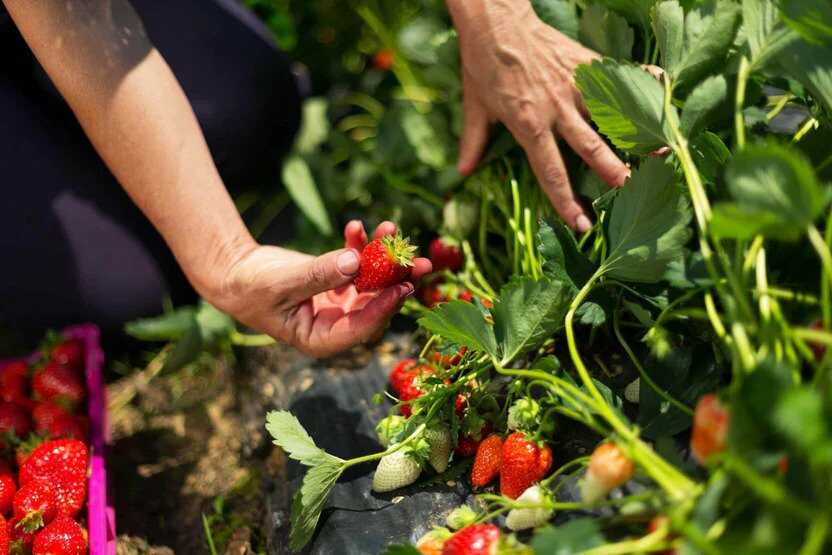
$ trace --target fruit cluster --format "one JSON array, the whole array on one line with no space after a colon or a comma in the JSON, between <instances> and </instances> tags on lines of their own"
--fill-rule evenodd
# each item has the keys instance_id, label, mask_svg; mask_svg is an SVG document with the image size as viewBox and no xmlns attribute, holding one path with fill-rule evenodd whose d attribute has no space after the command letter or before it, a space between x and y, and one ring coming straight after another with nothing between
<instances>
[{"instance_id":1,"label":"fruit cluster","mask_svg":"<svg viewBox=\"0 0 832 555\"><path fill-rule=\"evenodd\" d=\"M88 552L87 532L77 520L86 503L89 450L87 446L87 418L81 414L86 396L84 384L84 347L78 340L49 340L39 358L30 364L22 361L11 362L0 368L0 555L16 554L51 555L80 555Z\"/></svg>"}]
</instances>

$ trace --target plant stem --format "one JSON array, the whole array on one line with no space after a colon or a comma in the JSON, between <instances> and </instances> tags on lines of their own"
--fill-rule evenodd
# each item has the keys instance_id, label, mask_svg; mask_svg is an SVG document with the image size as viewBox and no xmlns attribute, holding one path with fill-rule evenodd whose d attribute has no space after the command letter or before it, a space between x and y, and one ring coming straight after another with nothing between
<instances>
[{"instance_id":1,"label":"plant stem","mask_svg":"<svg viewBox=\"0 0 832 555\"><path fill-rule=\"evenodd\" d=\"M614 332L619 341L633 363L636 367L642 380L661 397L681 411L693 417L693 410L683 403L675 398L658 386L645 370L621 332L619 323L620 317L620 311L615 309L613 319L613 326Z\"/></svg>"},{"instance_id":2,"label":"plant stem","mask_svg":"<svg viewBox=\"0 0 832 555\"><path fill-rule=\"evenodd\" d=\"M231 332L230 339L233 345L248 347L259 347L272 345L276 343L276 340L270 336L265 334L258 334L252 335L248 334L244 334L236 330Z\"/></svg>"},{"instance_id":3,"label":"plant stem","mask_svg":"<svg viewBox=\"0 0 832 555\"><path fill-rule=\"evenodd\" d=\"M745 125L742 111L743 112L747 83L750 73L750 65L748 60L745 56L741 56L738 72L734 111L735 135L735 141L736 145L739 150L743 149L745 145Z\"/></svg>"},{"instance_id":4,"label":"plant stem","mask_svg":"<svg viewBox=\"0 0 832 555\"><path fill-rule=\"evenodd\" d=\"M823 553L823 549L830 532L831 522L830 515L826 513L820 513L814 519L810 525L803 545L798 555L819 555Z\"/></svg>"},{"instance_id":5,"label":"plant stem","mask_svg":"<svg viewBox=\"0 0 832 555\"><path fill-rule=\"evenodd\" d=\"M353 466L380 459L401 449L419 437L426 427L425 422L416 428L407 438L384 451L347 460L343 460L343 467L342 471Z\"/></svg>"},{"instance_id":6,"label":"plant stem","mask_svg":"<svg viewBox=\"0 0 832 555\"><path fill-rule=\"evenodd\" d=\"M815 117L810 117L804 124L795 134L792 139L792 142L799 142L807 133L813 129L818 127L818 121Z\"/></svg>"}]
</instances>

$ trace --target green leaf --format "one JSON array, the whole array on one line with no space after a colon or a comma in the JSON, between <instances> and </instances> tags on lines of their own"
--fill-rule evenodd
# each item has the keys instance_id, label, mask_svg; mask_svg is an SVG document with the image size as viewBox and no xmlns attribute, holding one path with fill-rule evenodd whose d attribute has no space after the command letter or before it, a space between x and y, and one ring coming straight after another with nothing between
<instances>
[{"instance_id":1,"label":"green leaf","mask_svg":"<svg viewBox=\"0 0 832 555\"><path fill-rule=\"evenodd\" d=\"M203 351L204 344L200 328L195 317L193 317L191 326L185 332L177 341L171 352L168 354L160 371L163 374L175 371L195 361Z\"/></svg>"},{"instance_id":2,"label":"green leaf","mask_svg":"<svg viewBox=\"0 0 832 555\"><path fill-rule=\"evenodd\" d=\"M502 365L507 364L520 354L536 348L562 326L564 317L572 297L571 292L562 282L545 278L536 281L527 277L515 277L503 287L492 311L494 318L494 333L500 348Z\"/></svg>"},{"instance_id":3,"label":"green leaf","mask_svg":"<svg viewBox=\"0 0 832 555\"><path fill-rule=\"evenodd\" d=\"M235 329L234 321L231 317L217 309L206 301L201 299L196 316L196 320L199 327L203 342L207 345L213 345L221 339L228 338Z\"/></svg>"},{"instance_id":4,"label":"green leaf","mask_svg":"<svg viewBox=\"0 0 832 555\"><path fill-rule=\"evenodd\" d=\"M557 527L549 525L537 530L530 545L537 555L571 555L600 546L605 543L597 520L590 518L579 518Z\"/></svg>"},{"instance_id":5,"label":"green leaf","mask_svg":"<svg viewBox=\"0 0 832 555\"><path fill-rule=\"evenodd\" d=\"M541 20L547 24L573 39L577 40L578 36L578 21L577 8L574 2L567 0L532 0L532 5L536 13Z\"/></svg>"},{"instance_id":6,"label":"green leaf","mask_svg":"<svg viewBox=\"0 0 832 555\"><path fill-rule=\"evenodd\" d=\"M735 237L740 225L731 221L740 222L769 237L788 240L797 238L819 217L827 204L828 198L818 181L810 164L798 150L772 143L749 146L734 157L726 171L727 187L737 204L717 205L715 212L715 232L725 237Z\"/></svg>"},{"instance_id":7,"label":"green leaf","mask_svg":"<svg viewBox=\"0 0 832 555\"><path fill-rule=\"evenodd\" d=\"M483 315L477 307L470 303L462 301L454 301L447 303L443 303L418 320L419 325L432 332L439 335L448 340L477 351L489 354L496 359L498 355L497 343L493 329L485 320Z\"/></svg>"},{"instance_id":8,"label":"green leaf","mask_svg":"<svg viewBox=\"0 0 832 555\"><path fill-rule=\"evenodd\" d=\"M436 133L434 128L429 121L427 117L414 109L408 109L403 112L401 122L408 141L415 151L417 158L426 165L436 169L441 169L446 166L448 158L444 142Z\"/></svg>"},{"instance_id":9,"label":"green leaf","mask_svg":"<svg viewBox=\"0 0 832 555\"><path fill-rule=\"evenodd\" d=\"M680 125L682 133L688 137L695 137L712 120L727 98L727 81L723 75L715 75L706 79L696 86L687 98L682 113Z\"/></svg>"},{"instance_id":10,"label":"green leaf","mask_svg":"<svg viewBox=\"0 0 832 555\"><path fill-rule=\"evenodd\" d=\"M325 98L314 97L307 100L303 103L301 125L295 143L295 151L301 154L308 154L314 151L325 141L329 134L330 128L327 112L328 104Z\"/></svg>"},{"instance_id":11,"label":"green leaf","mask_svg":"<svg viewBox=\"0 0 832 555\"><path fill-rule=\"evenodd\" d=\"M662 85L638 66L619 63L608 58L591 64L579 66L576 73L576 83L582 94L587 107L599 128L618 148L634 154L647 154L671 142L672 133L663 116L663 105L664 91Z\"/></svg>"},{"instance_id":12,"label":"green leaf","mask_svg":"<svg viewBox=\"0 0 832 555\"><path fill-rule=\"evenodd\" d=\"M601 305L591 301L587 301L582 304L575 313L579 319L579 323L596 328L603 325L607 321L606 313Z\"/></svg>"},{"instance_id":13,"label":"green leaf","mask_svg":"<svg viewBox=\"0 0 832 555\"><path fill-rule=\"evenodd\" d=\"M625 19L597 4L592 4L581 14L580 25L580 39L581 43L603 55L620 60L627 60L631 59L634 40L634 33Z\"/></svg>"},{"instance_id":14,"label":"green leaf","mask_svg":"<svg viewBox=\"0 0 832 555\"><path fill-rule=\"evenodd\" d=\"M824 409L822 397L818 391L804 387L791 389L780 398L774 411L773 421L778 431L782 434L797 448L810 457L828 464L832 459L832 439L830 435L830 418Z\"/></svg>"},{"instance_id":15,"label":"green leaf","mask_svg":"<svg viewBox=\"0 0 832 555\"><path fill-rule=\"evenodd\" d=\"M780 0L779 5L788 24L800 34L807 41L818 44L832 42L832 4L827 0Z\"/></svg>"},{"instance_id":16,"label":"green leaf","mask_svg":"<svg viewBox=\"0 0 832 555\"><path fill-rule=\"evenodd\" d=\"M541 221L537 237L538 250L544 261L543 268L545 274L554 280L563 282L574 287L576 293L578 288L582 287L595 271L595 266L580 250L572 232L562 222L556 222L551 226L546 221Z\"/></svg>"},{"instance_id":17,"label":"green leaf","mask_svg":"<svg viewBox=\"0 0 832 555\"><path fill-rule=\"evenodd\" d=\"M719 136L709 131L706 131L693 138L689 145L692 157L704 181L714 184L721 175L724 168L731 155L731 152Z\"/></svg>"},{"instance_id":18,"label":"green leaf","mask_svg":"<svg viewBox=\"0 0 832 555\"><path fill-rule=\"evenodd\" d=\"M650 11L657 0L601 0L601 3L622 15L629 21L645 29L649 28L650 16Z\"/></svg>"},{"instance_id":19,"label":"green leaf","mask_svg":"<svg viewBox=\"0 0 832 555\"><path fill-rule=\"evenodd\" d=\"M331 236L333 232L329 217L308 165L304 159L297 155L292 155L283 163L282 178L289 194L302 212L316 227L322 233L327 236Z\"/></svg>"},{"instance_id":20,"label":"green leaf","mask_svg":"<svg viewBox=\"0 0 832 555\"><path fill-rule=\"evenodd\" d=\"M690 235L688 224L691 218L691 211L686 198L676 185L673 169L659 158L649 158L635 171L616 197L611 209L608 232L610 252L600 271L611 277L628 281L648 283L659 281L667 269L669 263L683 255L683 247Z\"/></svg>"},{"instance_id":21,"label":"green leaf","mask_svg":"<svg viewBox=\"0 0 832 555\"><path fill-rule=\"evenodd\" d=\"M384 551L379 555L421 555L420 551L414 547L410 545L391 545L386 547Z\"/></svg>"},{"instance_id":22,"label":"green leaf","mask_svg":"<svg viewBox=\"0 0 832 555\"><path fill-rule=\"evenodd\" d=\"M290 546L292 550L298 551L309 542L315 531L321 512L328 497L344 468L343 463L336 461L327 461L313 467L306 473L300 488L296 493L293 501L290 519L291 524L290 539Z\"/></svg>"},{"instance_id":23,"label":"green leaf","mask_svg":"<svg viewBox=\"0 0 832 555\"><path fill-rule=\"evenodd\" d=\"M439 21L430 17L417 17L408 22L401 30L398 35L398 43L402 53L408 59L426 65L436 64L438 60L437 49L438 45L433 39L445 30L445 26Z\"/></svg>"},{"instance_id":24,"label":"green leaf","mask_svg":"<svg viewBox=\"0 0 832 555\"><path fill-rule=\"evenodd\" d=\"M822 46L809 44L803 41L792 41L789 45L782 49L777 58L780 65L792 78L798 81L806 87L814 98L824 107L828 114L832 115L832 44Z\"/></svg>"},{"instance_id":25,"label":"green leaf","mask_svg":"<svg viewBox=\"0 0 832 555\"><path fill-rule=\"evenodd\" d=\"M723 70L727 53L732 45L741 20L741 7L730 0L719 0L712 15L694 9L686 19L686 31L685 52L676 69L669 73L673 76L676 86L687 87L697 82L704 76ZM691 24L691 16L696 24Z\"/></svg>"},{"instance_id":26,"label":"green leaf","mask_svg":"<svg viewBox=\"0 0 832 555\"><path fill-rule=\"evenodd\" d=\"M781 230L781 219L777 215L750 210L736 203L724 202L714 206L709 227L716 237L730 239L751 239L759 234L790 240L794 240L796 231L791 229Z\"/></svg>"},{"instance_id":27,"label":"green leaf","mask_svg":"<svg viewBox=\"0 0 832 555\"><path fill-rule=\"evenodd\" d=\"M672 73L679 67L684 50L684 10L676 0L659 2L655 7L653 17L653 27L659 50L662 56L662 67L667 71Z\"/></svg>"},{"instance_id":28,"label":"green leaf","mask_svg":"<svg viewBox=\"0 0 832 555\"><path fill-rule=\"evenodd\" d=\"M290 458L298 461L307 466L314 466L326 462L340 463L339 460L317 447L313 440L294 415L287 411L269 411L266 420L266 428L272 437L275 444L279 446L287 453Z\"/></svg>"},{"instance_id":29,"label":"green leaf","mask_svg":"<svg viewBox=\"0 0 832 555\"><path fill-rule=\"evenodd\" d=\"M134 320L125 324L125 332L132 337L144 341L169 341L179 339L194 325L194 319L196 312L195 307L182 307L157 317Z\"/></svg>"},{"instance_id":30,"label":"green leaf","mask_svg":"<svg viewBox=\"0 0 832 555\"><path fill-rule=\"evenodd\" d=\"M753 68L762 68L784 48L799 36L782 22L779 11L774 1L770 0L743 0L742 4L743 18L743 29L751 55L750 62Z\"/></svg>"}]
</instances>

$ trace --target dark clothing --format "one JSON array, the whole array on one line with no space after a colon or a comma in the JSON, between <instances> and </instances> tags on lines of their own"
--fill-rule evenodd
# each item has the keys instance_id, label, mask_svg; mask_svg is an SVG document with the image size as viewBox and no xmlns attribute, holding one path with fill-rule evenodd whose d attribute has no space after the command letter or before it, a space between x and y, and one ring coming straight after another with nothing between
<instances>
[{"instance_id":1,"label":"dark clothing","mask_svg":"<svg viewBox=\"0 0 832 555\"><path fill-rule=\"evenodd\" d=\"M92 321L106 328L116 328L128 319L160 313L166 295L179 302L193 300L193 294L160 236L131 201L98 157L73 115L30 52L0 4L0 174L5 184L0 214L0 323L20 329L55 328L71 322ZM224 182L232 191L265 185L278 186L280 156L290 147L300 119L300 97L289 59L278 51L263 24L234 0L132 0L152 42L172 68L193 107Z\"/></svg>"}]
</instances>

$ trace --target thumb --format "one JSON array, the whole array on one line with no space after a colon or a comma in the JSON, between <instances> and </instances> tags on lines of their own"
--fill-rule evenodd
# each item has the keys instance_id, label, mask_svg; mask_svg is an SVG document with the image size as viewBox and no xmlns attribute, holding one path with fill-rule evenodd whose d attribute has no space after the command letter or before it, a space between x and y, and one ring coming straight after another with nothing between
<instances>
[{"instance_id":1,"label":"thumb","mask_svg":"<svg viewBox=\"0 0 832 555\"><path fill-rule=\"evenodd\" d=\"M287 279L291 296L298 301L305 300L317 294L337 288L350 283L358 272L360 261L358 250L349 248L329 252L293 268Z\"/></svg>"}]
</instances>

